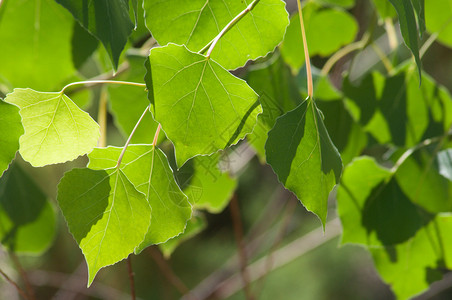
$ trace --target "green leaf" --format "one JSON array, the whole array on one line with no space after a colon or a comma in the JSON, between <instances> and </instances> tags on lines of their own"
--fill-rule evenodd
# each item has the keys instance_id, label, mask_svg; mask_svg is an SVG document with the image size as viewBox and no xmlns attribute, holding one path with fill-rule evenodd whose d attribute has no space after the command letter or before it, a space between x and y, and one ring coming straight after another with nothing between
<instances>
[{"instance_id":1,"label":"green leaf","mask_svg":"<svg viewBox=\"0 0 452 300\"><path fill-rule=\"evenodd\" d=\"M343 91L346 98L346 105L355 120L380 143L390 143L399 146L411 147L428 137L441 135L449 129L452 124L452 103L451 96L445 88L439 85L427 75L422 75L422 84L419 88L417 81L413 80L414 70L407 65L394 75L387 77L375 72L364 77L359 85L355 86L346 77L343 83Z\"/></svg>"},{"instance_id":2,"label":"green leaf","mask_svg":"<svg viewBox=\"0 0 452 300\"><path fill-rule=\"evenodd\" d=\"M214 61L196 53L191 52L183 46L169 44L169 45L152 49L147 66L146 84L150 92L149 96L152 104L154 119L160 123L167 136L175 144L176 161L179 168L192 156L210 154L236 143L252 130L256 123L257 116L262 110L255 92L242 80L234 76Z\"/></svg>"},{"instance_id":3,"label":"green leaf","mask_svg":"<svg viewBox=\"0 0 452 300\"><path fill-rule=\"evenodd\" d=\"M97 39L84 29L78 22L74 21L73 31L72 38L72 60L75 68L80 69L88 58L90 57L97 48L99 43Z\"/></svg>"},{"instance_id":4,"label":"green leaf","mask_svg":"<svg viewBox=\"0 0 452 300\"><path fill-rule=\"evenodd\" d=\"M451 181L452 181L452 149L445 149L447 150L440 151L437 156L438 164L438 166L440 174Z\"/></svg>"},{"instance_id":5,"label":"green leaf","mask_svg":"<svg viewBox=\"0 0 452 300\"><path fill-rule=\"evenodd\" d=\"M16 106L12 105L0 100L0 129L1 127L0 136L0 178L10 163L14 158L16 153L19 149L19 138L24 132L21 122L21 119L19 114L19 110Z\"/></svg>"},{"instance_id":6,"label":"green leaf","mask_svg":"<svg viewBox=\"0 0 452 300\"><path fill-rule=\"evenodd\" d=\"M267 161L277 175L279 180L288 189L292 191L308 210L316 214L324 225L326 220L328 196L335 184L339 182L342 170L342 162L339 154L328 134L318 109L312 99L308 99L293 110L278 118L274 127L268 134L268 138L265 146Z\"/></svg>"},{"instance_id":7,"label":"green leaf","mask_svg":"<svg viewBox=\"0 0 452 300\"><path fill-rule=\"evenodd\" d=\"M129 136L146 107L149 106L149 101L146 96L146 91L142 88L134 86L122 85L108 85L108 91L109 95L110 111L113 115L115 124L120 130L126 138ZM151 144L153 140L158 124L153 118L151 114L146 114L132 137L131 143L136 144ZM130 68L123 75L118 76L118 80L137 82L142 82L146 71L144 64L145 58L140 56L131 55L127 57ZM159 134L159 141L165 138L164 134Z\"/></svg>"},{"instance_id":8,"label":"green leaf","mask_svg":"<svg viewBox=\"0 0 452 300\"><path fill-rule=\"evenodd\" d=\"M199 156L195 157L188 163L183 166L177 173L177 179L184 192L196 209L205 209L211 213L220 213L228 204L237 185L237 179L231 178L229 174L221 171L219 165L221 158L221 154L216 153L210 156Z\"/></svg>"},{"instance_id":9,"label":"green leaf","mask_svg":"<svg viewBox=\"0 0 452 300\"><path fill-rule=\"evenodd\" d=\"M3 1L0 13L0 40L2 45L0 49L0 82L4 84L11 90L16 87L28 87L40 90L56 90L61 84L75 72L71 58L71 38L73 19L69 13L52 0L25 0L21 1Z\"/></svg>"},{"instance_id":10,"label":"green leaf","mask_svg":"<svg viewBox=\"0 0 452 300\"><path fill-rule=\"evenodd\" d=\"M303 17L306 30L306 37L309 48L310 57L317 55L324 56L328 56L334 53L344 45L351 43L354 39L358 31L358 26L356 20L348 13L339 9L331 8L323 9L317 4L310 2L303 9ZM298 12L290 17L290 24L287 29L285 37L280 47L283 58L291 67L296 74L305 61L302 40L300 22Z\"/></svg>"},{"instance_id":11,"label":"green leaf","mask_svg":"<svg viewBox=\"0 0 452 300\"><path fill-rule=\"evenodd\" d=\"M60 4L67 9L80 24L100 41L101 41L108 53L115 69L117 69L120 55L124 48L129 36L133 30L134 26L129 16L129 9L128 0L107 0L85 1L55 0Z\"/></svg>"},{"instance_id":12,"label":"green leaf","mask_svg":"<svg viewBox=\"0 0 452 300\"><path fill-rule=\"evenodd\" d=\"M207 227L207 223L203 215L195 215L187 222L187 226L184 232L180 235L171 239L164 243L159 245L159 247L166 259L168 259L178 246L182 243L197 235Z\"/></svg>"},{"instance_id":13,"label":"green leaf","mask_svg":"<svg viewBox=\"0 0 452 300\"><path fill-rule=\"evenodd\" d=\"M405 242L414 236L424 223L424 216L419 208L414 205L403 192L390 171L381 167L371 157L361 157L356 159L345 168L337 193L338 211L343 228L342 243L357 243L371 247L376 246L388 246Z\"/></svg>"},{"instance_id":14,"label":"green leaf","mask_svg":"<svg viewBox=\"0 0 452 300\"><path fill-rule=\"evenodd\" d=\"M88 168L80 169L76 168L66 173L58 185L58 201L71 233L84 254L88 267L88 287L93 281L95 276L100 269L126 258L132 253L143 240L151 220L151 209L144 194L137 190L122 171L115 168L106 170L93 170Z\"/></svg>"},{"instance_id":15,"label":"green leaf","mask_svg":"<svg viewBox=\"0 0 452 300\"><path fill-rule=\"evenodd\" d=\"M419 78L420 83L421 81L421 73L422 65L419 53L418 37L422 32L422 28L425 28L423 17L423 10L421 10L421 3L423 3L423 0L389 0L396 10L397 11L400 27L401 32L405 43L412 53L415 59L418 68ZM421 29L420 33L418 35L417 25L415 15L415 10L417 14L418 12L418 17Z\"/></svg>"},{"instance_id":16,"label":"green leaf","mask_svg":"<svg viewBox=\"0 0 452 300\"><path fill-rule=\"evenodd\" d=\"M395 175L396 179L404 193L409 197L412 202L417 204L426 210L432 213L447 212L452 211L452 182L440 175L441 169L437 169L437 162L433 163L434 159L425 149L414 153L399 166ZM442 153L438 153L438 158L442 158ZM439 163L441 168L441 161Z\"/></svg>"},{"instance_id":17,"label":"green leaf","mask_svg":"<svg viewBox=\"0 0 452 300\"><path fill-rule=\"evenodd\" d=\"M146 16L146 24L160 45L165 45L169 43L184 44L189 49L196 52L200 50L210 42L232 19L246 8L251 1L216 1L195 0L191 1L179 0L164 1L154 0L145 0L144 5ZM284 7L284 2L279 0L261 0L255 7L221 38L210 56L227 69L235 69L244 65L248 61L264 56L273 50L283 39L288 22L288 15Z\"/></svg>"},{"instance_id":18,"label":"green leaf","mask_svg":"<svg viewBox=\"0 0 452 300\"><path fill-rule=\"evenodd\" d=\"M43 193L18 165L17 163L13 163L0 180L0 239L3 246L12 251L18 254L27 254L38 255L47 250L51 245L54 239L56 231L56 218L54 208Z\"/></svg>"},{"instance_id":19,"label":"green leaf","mask_svg":"<svg viewBox=\"0 0 452 300\"><path fill-rule=\"evenodd\" d=\"M134 251L139 253L149 245L162 243L173 237L178 235L184 231L187 221L191 218L192 209L187 197L181 191L175 180L167 159L165 155L161 150L150 145L130 145L126 151L121 164L121 170L136 188L139 191L144 194L152 210L150 226L143 241ZM93 169L101 169L110 168L115 166L121 152L123 148L111 147L106 148L96 148L89 156L90 161L89 167Z\"/></svg>"},{"instance_id":20,"label":"green leaf","mask_svg":"<svg viewBox=\"0 0 452 300\"><path fill-rule=\"evenodd\" d=\"M247 82L259 95L259 100L262 106L263 113L258 116L258 122L252 133L247 136L247 139L257 152L260 159L263 163L265 160L265 143L267 139L267 133L274 125L277 118L286 112L295 108L302 100L295 79L290 70L284 63L281 57L279 57L270 63L268 62L256 66L247 73Z\"/></svg>"},{"instance_id":21,"label":"green leaf","mask_svg":"<svg viewBox=\"0 0 452 300\"><path fill-rule=\"evenodd\" d=\"M452 0L445 0L441 1L426 1L425 6L425 13L427 21L426 25L429 32L438 34L437 40L443 44L450 48L452 47L452 22L450 22L452 15Z\"/></svg>"},{"instance_id":22,"label":"green leaf","mask_svg":"<svg viewBox=\"0 0 452 300\"><path fill-rule=\"evenodd\" d=\"M439 215L426 226L419 230L413 238L402 244L394 246L382 248L370 248L375 265L380 275L391 287L398 299L408 299L428 289L433 282L441 279L445 268L452 269L451 255L452 251L452 240L449 235L452 229L452 217L449 213L448 215Z\"/></svg>"},{"instance_id":23,"label":"green leaf","mask_svg":"<svg viewBox=\"0 0 452 300\"><path fill-rule=\"evenodd\" d=\"M35 167L64 162L75 159L79 156L90 152L97 144L99 136L99 128L96 122L85 112L80 109L65 95L61 93L51 93L39 92L29 89L15 89L13 93L8 94L5 101L19 107L25 134L20 137L20 152L23 158Z\"/></svg>"}]
</instances>

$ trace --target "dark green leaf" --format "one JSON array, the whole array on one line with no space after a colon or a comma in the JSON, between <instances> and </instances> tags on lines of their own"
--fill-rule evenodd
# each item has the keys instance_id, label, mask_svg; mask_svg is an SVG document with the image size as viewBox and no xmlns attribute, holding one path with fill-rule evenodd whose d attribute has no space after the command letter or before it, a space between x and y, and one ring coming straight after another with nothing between
<instances>
[{"instance_id":1,"label":"dark green leaf","mask_svg":"<svg viewBox=\"0 0 452 300\"><path fill-rule=\"evenodd\" d=\"M401 32L405 43L408 47L412 53L415 59L418 68L419 78L420 83L421 81L421 73L422 65L421 60L419 54L419 49L418 40L419 36L417 26L415 15L415 9L417 6L416 12L418 15L422 34L422 28L425 28L425 24L423 14L423 0L389 0L396 10L397 11L400 27Z\"/></svg>"},{"instance_id":2,"label":"dark green leaf","mask_svg":"<svg viewBox=\"0 0 452 300\"><path fill-rule=\"evenodd\" d=\"M129 7L128 0L107 0L85 1L55 0L72 13L74 17L80 24L100 41L101 41L108 53L112 62L114 68L117 69L120 55L124 48L129 36L133 30L134 26L129 16Z\"/></svg>"},{"instance_id":3,"label":"dark green leaf","mask_svg":"<svg viewBox=\"0 0 452 300\"><path fill-rule=\"evenodd\" d=\"M234 76L214 61L196 53L191 52L183 46L169 44L169 45L152 49L147 66L146 84L149 90L149 96L153 107L152 111L156 121L160 122L167 136L175 144L176 161L179 168L191 157L198 155L210 154L235 144L247 134L251 132L256 123L257 116L262 110L255 92L242 80Z\"/></svg>"},{"instance_id":4,"label":"dark green leaf","mask_svg":"<svg viewBox=\"0 0 452 300\"><path fill-rule=\"evenodd\" d=\"M272 167L279 180L288 189L293 192L308 210L316 214L324 225L326 220L328 196L335 184L339 182L342 170L342 162L338 152L327 132L321 116L315 104L312 99L308 99L293 110L278 118L274 127L268 134L268 138L265 146L267 161Z\"/></svg>"},{"instance_id":5,"label":"dark green leaf","mask_svg":"<svg viewBox=\"0 0 452 300\"><path fill-rule=\"evenodd\" d=\"M16 163L13 163L8 170L0 180L0 234L1 244L11 251L21 254L40 254L49 248L54 239L56 231L56 220L54 208L43 193Z\"/></svg>"},{"instance_id":6,"label":"dark green leaf","mask_svg":"<svg viewBox=\"0 0 452 300\"><path fill-rule=\"evenodd\" d=\"M85 61L90 57L97 48L99 43L97 39L84 29L78 22L74 21L73 31L72 38L72 60L75 68L80 69Z\"/></svg>"}]
</instances>

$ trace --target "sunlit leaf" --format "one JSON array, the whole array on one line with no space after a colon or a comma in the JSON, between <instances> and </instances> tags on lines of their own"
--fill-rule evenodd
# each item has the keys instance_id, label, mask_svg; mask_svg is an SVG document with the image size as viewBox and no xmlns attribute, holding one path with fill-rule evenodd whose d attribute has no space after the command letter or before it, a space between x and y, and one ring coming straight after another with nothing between
<instances>
[{"instance_id":1,"label":"sunlit leaf","mask_svg":"<svg viewBox=\"0 0 452 300\"><path fill-rule=\"evenodd\" d=\"M122 171L115 168L106 170L93 170L88 168L80 169L76 168L66 173L58 186L58 201L70 231L84 254L88 267L88 287L92 282L97 272L103 267L114 264L119 261L128 257L138 246L143 241L151 220L151 209L145 195L137 190Z\"/></svg>"},{"instance_id":2,"label":"sunlit leaf","mask_svg":"<svg viewBox=\"0 0 452 300\"><path fill-rule=\"evenodd\" d=\"M169 43L184 44L189 49L197 52L210 42L231 20L248 6L253 1L246 1L194 0L190 1L180 0L163 1L155 0L145 0L144 5L146 13L146 24L160 45L165 45ZM260 0L254 9L250 12L222 37L212 53L212 58L227 69L235 69L242 66L249 60L253 60L270 52L282 41L288 21L288 15L281 0Z\"/></svg>"},{"instance_id":3,"label":"sunlit leaf","mask_svg":"<svg viewBox=\"0 0 452 300\"><path fill-rule=\"evenodd\" d=\"M452 47L452 22L450 22L452 15L452 0L443 0L441 1L426 1L425 6L426 23L427 29L430 33L437 33L438 35L437 40L448 47Z\"/></svg>"},{"instance_id":4,"label":"sunlit leaf","mask_svg":"<svg viewBox=\"0 0 452 300\"><path fill-rule=\"evenodd\" d=\"M1 127L0 136L0 178L3 173L8 167L8 166L13 159L16 153L19 149L19 138L24 132L21 122L21 119L19 114L19 110L16 106L12 105L0 100L0 129Z\"/></svg>"},{"instance_id":5,"label":"sunlit leaf","mask_svg":"<svg viewBox=\"0 0 452 300\"><path fill-rule=\"evenodd\" d=\"M15 89L13 93L8 94L5 101L19 107L23 125L26 133L20 137L20 152L23 158L34 166L43 166L49 164L60 163L75 159L79 156L90 152L97 144L99 136L99 128L97 124L90 116L75 105L70 98L61 93L51 93L39 92L29 89Z\"/></svg>"},{"instance_id":6,"label":"sunlit leaf","mask_svg":"<svg viewBox=\"0 0 452 300\"><path fill-rule=\"evenodd\" d=\"M316 214L324 225L326 220L328 196L335 184L339 182L342 170L342 162L338 152L327 132L320 113L312 99L308 99L293 110L278 118L274 127L268 134L268 138L265 146L267 161L272 167L280 182L288 189L293 192L308 210Z\"/></svg>"},{"instance_id":7,"label":"sunlit leaf","mask_svg":"<svg viewBox=\"0 0 452 300\"><path fill-rule=\"evenodd\" d=\"M203 56L189 51L183 46L171 44L164 47L153 48L149 57L148 70L146 78L154 118L160 123L167 136L175 144L176 161L179 168L191 157L202 154L210 154L236 143L252 130L256 123L257 116L262 110L255 92L242 80L234 76L214 61Z\"/></svg>"},{"instance_id":8,"label":"sunlit leaf","mask_svg":"<svg viewBox=\"0 0 452 300\"><path fill-rule=\"evenodd\" d=\"M130 181L136 188L136 189L144 194L152 210L151 215L151 222L143 242L135 250L136 254L140 252L149 245L162 243L173 237L178 235L184 231L187 221L191 218L192 209L187 197L182 192L175 181L174 176L167 159L165 155L161 150L150 145L130 145L125 153L121 165L121 170ZM89 156L90 161L89 167L93 169L103 169L110 168L115 166L121 152L123 148L111 147L106 148L96 148Z\"/></svg>"},{"instance_id":9,"label":"sunlit leaf","mask_svg":"<svg viewBox=\"0 0 452 300\"><path fill-rule=\"evenodd\" d=\"M16 163L13 163L8 170L0 180L0 236L1 244L11 251L21 254L31 254L36 255L42 253L50 247L54 239L56 231L56 218L54 209L43 193Z\"/></svg>"},{"instance_id":10,"label":"sunlit leaf","mask_svg":"<svg viewBox=\"0 0 452 300\"><path fill-rule=\"evenodd\" d=\"M85 1L55 0L72 13L75 19L77 19L81 25L98 39L103 44L109 55L115 69L117 69L120 55L123 50L129 36L133 30L134 26L129 16L129 0L107 0Z\"/></svg>"}]
</instances>

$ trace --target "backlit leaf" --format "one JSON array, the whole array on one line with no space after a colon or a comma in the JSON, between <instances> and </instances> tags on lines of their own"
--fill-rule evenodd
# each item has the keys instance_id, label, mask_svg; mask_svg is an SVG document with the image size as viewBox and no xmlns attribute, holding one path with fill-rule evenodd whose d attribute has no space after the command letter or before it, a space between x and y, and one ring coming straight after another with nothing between
<instances>
[{"instance_id":1,"label":"backlit leaf","mask_svg":"<svg viewBox=\"0 0 452 300\"><path fill-rule=\"evenodd\" d=\"M39 92L29 89L15 89L13 93L8 94L5 101L19 107L25 132L20 138L20 152L23 158L34 166L43 166L49 164L60 163L75 159L79 156L90 152L97 144L99 136L99 128L97 124L90 116L75 105L70 98L61 93L51 93Z\"/></svg>"},{"instance_id":2,"label":"backlit leaf","mask_svg":"<svg viewBox=\"0 0 452 300\"><path fill-rule=\"evenodd\" d=\"M152 210L151 215L151 222L149 228L143 241L135 250L136 254L140 252L149 245L162 243L173 237L178 235L184 231L187 221L191 218L192 209L187 197L182 193L175 180L167 159L165 155L161 150L150 145L130 145L126 151L121 164L121 170L136 188L136 189L144 194ZM90 160L89 167L93 169L103 169L115 166L121 152L123 148L111 147L106 148L96 148L89 156Z\"/></svg>"},{"instance_id":3,"label":"backlit leaf","mask_svg":"<svg viewBox=\"0 0 452 300\"><path fill-rule=\"evenodd\" d=\"M265 146L267 161L272 167L280 182L288 189L293 192L308 210L316 214L324 225L326 220L328 196L335 184L339 182L342 170L342 163L339 153L329 137L318 109L312 99L308 99L293 110L278 118L273 129L269 131L267 141Z\"/></svg>"},{"instance_id":4,"label":"backlit leaf","mask_svg":"<svg viewBox=\"0 0 452 300\"><path fill-rule=\"evenodd\" d=\"M156 121L160 122L167 136L175 144L176 161L179 168L192 156L210 154L236 143L252 130L256 123L257 116L262 110L255 92L242 80L234 76L214 61L203 56L189 51L183 46L171 44L164 47L153 48L149 57L148 70L145 80L150 92L149 96L152 106L153 115Z\"/></svg>"},{"instance_id":5,"label":"backlit leaf","mask_svg":"<svg viewBox=\"0 0 452 300\"><path fill-rule=\"evenodd\" d=\"M443 0L441 1L426 1L425 6L426 23L427 29L430 33L437 33L438 37L437 40L448 47L452 47L452 22L450 22L452 15L452 0Z\"/></svg>"},{"instance_id":6,"label":"backlit leaf","mask_svg":"<svg viewBox=\"0 0 452 300\"><path fill-rule=\"evenodd\" d=\"M169 43L184 44L189 49L196 52L200 50L210 42L231 20L248 6L253 1L194 0L190 1L180 0L162 1L156 0L145 0L144 5L146 13L146 24L160 45L165 45ZM261 0L254 8L220 39L211 56L216 61L227 69L235 69L242 66L249 60L253 60L270 52L282 41L288 21L288 15L281 0Z\"/></svg>"},{"instance_id":7,"label":"backlit leaf","mask_svg":"<svg viewBox=\"0 0 452 300\"><path fill-rule=\"evenodd\" d=\"M21 122L21 119L19 114L19 110L16 106L12 105L0 100L0 129L1 127L0 136L0 177L2 176L3 172L7 169L9 164L13 160L16 153L19 149L19 138L24 132Z\"/></svg>"},{"instance_id":8,"label":"backlit leaf","mask_svg":"<svg viewBox=\"0 0 452 300\"><path fill-rule=\"evenodd\" d=\"M128 257L137 247L142 242L147 231L151 220L151 209L144 194L137 190L122 171L115 168L106 170L93 170L88 168L80 169L76 168L66 173L58 186L58 201L70 231L84 254L88 267L88 287L92 282L97 272L103 267L114 264L119 261Z\"/></svg>"}]
</instances>

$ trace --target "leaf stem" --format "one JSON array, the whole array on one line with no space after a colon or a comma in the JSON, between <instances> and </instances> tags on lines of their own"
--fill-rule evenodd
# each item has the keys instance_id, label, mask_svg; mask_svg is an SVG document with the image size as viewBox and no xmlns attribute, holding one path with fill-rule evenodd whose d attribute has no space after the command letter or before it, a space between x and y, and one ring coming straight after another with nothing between
<instances>
[{"instance_id":1,"label":"leaf stem","mask_svg":"<svg viewBox=\"0 0 452 300\"><path fill-rule=\"evenodd\" d=\"M155 133L152 145L155 147L157 144L159 133L161 129L161 124L159 123Z\"/></svg>"},{"instance_id":2,"label":"leaf stem","mask_svg":"<svg viewBox=\"0 0 452 300\"><path fill-rule=\"evenodd\" d=\"M146 108L137 122L131 133L128 138L118 159L116 167L118 170L120 166L124 155L127 148L136 130L143 119L147 112L150 109L150 105L146 107Z\"/></svg>"},{"instance_id":3,"label":"leaf stem","mask_svg":"<svg viewBox=\"0 0 452 300\"><path fill-rule=\"evenodd\" d=\"M91 85L108 83L109 84L114 84L129 85L133 86L146 87L146 84L126 81L106 80L90 80L88 81L84 81L74 82L70 83L63 87L60 93L64 93L64 91L68 88L72 86L79 85Z\"/></svg>"},{"instance_id":4,"label":"leaf stem","mask_svg":"<svg viewBox=\"0 0 452 300\"><path fill-rule=\"evenodd\" d=\"M260 0L254 0L253 2L249 4L246 8L230 21L220 32L220 33L205 46L197 53L202 54L207 51L206 56L208 58L210 58L211 53L222 36L223 36L237 23L249 12L257 5Z\"/></svg>"},{"instance_id":5,"label":"leaf stem","mask_svg":"<svg viewBox=\"0 0 452 300\"><path fill-rule=\"evenodd\" d=\"M301 30L303 42L304 51L306 68L307 76L307 83L308 95L311 100L313 96L313 84L311 67L308 48L305 31L304 25L300 0L297 0L298 11L300 20Z\"/></svg>"},{"instance_id":6,"label":"leaf stem","mask_svg":"<svg viewBox=\"0 0 452 300\"><path fill-rule=\"evenodd\" d=\"M33 300L37 300L36 299L33 287L31 285L27 275L18 258L14 252L9 252L9 254L20 274L25 285L26 291L28 296L27 299Z\"/></svg>"},{"instance_id":7,"label":"leaf stem","mask_svg":"<svg viewBox=\"0 0 452 300\"><path fill-rule=\"evenodd\" d=\"M4 271L0 269L0 273L5 279L7 281L14 286L19 294L25 299L29 299L28 295L27 295L23 289L19 287L17 283L10 278L7 274L3 272Z\"/></svg>"},{"instance_id":8,"label":"leaf stem","mask_svg":"<svg viewBox=\"0 0 452 300\"><path fill-rule=\"evenodd\" d=\"M106 147L107 122L107 92L104 87L101 91L99 99L98 116L97 121L99 125L100 129L100 137L98 143L98 147Z\"/></svg>"}]
</instances>

